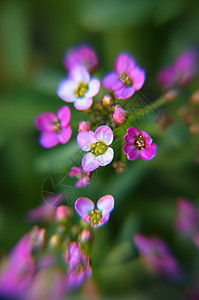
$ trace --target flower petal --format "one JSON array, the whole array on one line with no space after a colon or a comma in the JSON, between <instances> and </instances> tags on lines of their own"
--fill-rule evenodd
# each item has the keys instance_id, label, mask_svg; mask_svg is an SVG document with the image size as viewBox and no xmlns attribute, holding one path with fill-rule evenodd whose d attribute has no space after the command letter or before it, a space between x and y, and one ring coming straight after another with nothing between
<instances>
[{"instance_id":1,"label":"flower petal","mask_svg":"<svg viewBox=\"0 0 199 300\"><path fill-rule=\"evenodd\" d=\"M104 77L103 81L103 85L107 90L111 91L113 90L117 90L121 88L123 84L122 83L119 79L118 75L116 73L112 72L113 73L110 73Z\"/></svg>"},{"instance_id":2,"label":"flower petal","mask_svg":"<svg viewBox=\"0 0 199 300\"><path fill-rule=\"evenodd\" d=\"M80 98L75 100L74 105L77 110L85 110L91 107L92 103L93 103L93 99L92 98L88 98L84 97L86 98Z\"/></svg>"},{"instance_id":3,"label":"flower petal","mask_svg":"<svg viewBox=\"0 0 199 300\"><path fill-rule=\"evenodd\" d=\"M100 221L101 222L97 225L93 225L91 222L91 226L93 229L97 229L101 227L106 223L107 223L110 217L110 216L109 212L108 214L104 215Z\"/></svg>"},{"instance_id":4,"label":"flower petal","mask_svg":"<svg viewBox=\"0 0 199 300\"><path fill-rule=\"evenodd\" d=\"M86 154L85 154L82 160L82 168L86 171L93 171L99 167L99 164L97 160L95 155L94 155L90 152Z\"/></svg>"},{"instance_id":5,"label":"flower petal","mask_svg":"<svg viewBox=\"0 0 199 300\"><path fill-rule=\"evenodd\" d=\"M90 80L89 84L89 88L88 93L87 91L85 95L86 97L87 98L91 98L98 94L100 89L100 80L93 78L95 79Z\"/></svg>"},{"instance_id":6,"label":"flower petal","mask_svg":"<svg viewBox=\"0 0 199 300\"><path fill-rule=\"evenodd\" d=\"M135 89L132 85L131 87L127 87L123 85L121 88L115 91L114 92L115 97L119 99L126 99L132 96L135 93Z\"/></svg>"},{"instance_id":7,"label":"flower petal","mask_svg":"<svg viewBox=\"0 0 199 300\"><path fill-rule=\"evenodd\" d=\"M135 140L140 133L139 129L135 127L131 127L129 128L128 129L127 134L124 138L126 142L127 143L134 144Z\"/></svg>"},{"instance_id":8,"label":"flower petal","mask_svg":"<svg viewBox=\"0 0 199 300\"><path fill-rule=\"evenodd\" d=\"M110 146L105 153L96 157L96 159L100 166L104 166L108 164L112 161L114 156L114 152L112 148Z\"/></svg>"},{"instance_id":9,"label":"flower petal","mask_svg":"<svg viewBox=\"0 0 199 300\"><path fill-rule=\"evenodd\" d=\"M156 151L157 147L155 143L152 143L150 147L146 147L145 149L141 150L140 151L140 156L142 159L147 161L152 159L156 154Z\"/></svg>"},{"instance_id":10,"label":"flower petal","mask_svg":"<svg viewBox=\"0 0 199 300\"><path fill-rule=\"evenodd\" d=\"M141 89L142 85L143 86L145 79L145 72L139 68L137 67L135 68L133 68L129 75L130 75L131 78L133 83L133 88L134 86L135 90L137 90Z\"/></svg>"},{"instance_id":11,"label":"flower petal","mask_svg":"<svg viewBox=\"0 0 199 300\"><path fill-rule=\"evenodd\" d=\"M97 208L102 212L102 216L106 216L105 215L110 213L113 210L114 206L114 199L112 195L107 195L102 197L98 200L97 204Z\"/></svg>"},{"instance_id":12,"label":"flower petal","mask_svg":"<svg viewBox=\"0 0 199 300\"><path fill-rule=\"evenodd\" d=\"M123 53L119 55L115 63L115 70L118 75L124 73L128 73L129 69L130 71L132 67L133 69L135 65L135 61L129 54L125 53Z\"/></svg>"},{"instance_id":13,"label":"flower petal","mask_svg":"<svg viewBox=\"0 0 199 300\"><path fill-rule=\"evenodd\" d=\"M94 210L94 206L95 208L93 201L88 198L84 197L81 197L77 199L75 203L75 208L78 213L83 219L87 221L89 216L89 213Z\"/></svg>"},{"instance_id":14,"label":"flower petal","mask_svg":"<svg viewBox=\"0 0 199 300\"><path fill-rule=\"evenodd\" d=\"M145 131L141 130L143 131L140 131L140 134L142 134L145 140L145 143L146 147L150 147L153 140L149 134Z\"/></svg>"},{"instance_id":15,"label":"flower petal","mask_svg":"<svg viewBox=\"0 0 199 300\"><path fill-rule=\"evenodd\" d=\"M110 145L113 141L113 132L110 127L106 126L107 125L103 125L99 127L98 127L95 132L95 136L97 141L103 141L106 145Z\"/></svg>"},{"instance_id":16,"label":"flower petal","mask_svg":"<svg viewBox=\"0 0 199 300\"><path fill-rule=\"evenodd\" d=\"M79 146L82 150L87 151L91 150L91 144L96 143L95 133L92 131L82 131L78 133L77 138L77 142Z\"/></svg>"},{"instance_id":17,"label":"flower petal","mask_svg":"<svg viewBox=\"0 0 199 300\"><path fill-rule=\"evenodd\" d=\"M123 150L126 155L127 153L127 156L128 160L132 161L138 159L140 155L140 153L138 152L140 152L135 145L129 144L127 144L125 145Z\"/></svg>"},{"instance_id":18,"label":"flower petal","mask_svg":"<svg viewBox=\"0 0 199 300\"><path fill-rule=\"evenodd\" d=\"M40 130L44 132L49 132L49 133L54 131L53 126L53 122L54 124L57 120L57 116L53 113L45 113L37 117L36 122L36 127Z\"/></svg>"},{"instance_id":19,"label":"flower petal","mask_svg":"<svg viewBox=\"0 0 199 300\"><path fill-rule=\"evenodd\" d=\"M59 142L63 144L67 143L70 139L72 134L72 130L70 125L69 125L61 130L63 131L58 135L59 139Z\"/></svg>"},{"instance_id":20,"label":"flower petal","mask_svg":"<svg viewBox=\"0 0 199 300\"><path fill-rule=\"evenodd\" d=\"M40 143L43 147L48 148L54 147L55 146L59 143L59 139L57 134L53 133L42 133L40 139Z\"/></svg>"},{"instance_id":21,"label":"flower petal","mask_svg":"<svg viewBox=\"0 0 199 300\"><path fill-rule=\"evenodd\" d=\"M63 100L67 102L74 102L76 100L76 96L75 96L74 92L77 87L78 86L76 82L72 80L65 80L60 83L60 84L57 91L58 96Z\"/></svg>"},{"instance_id":22,"label":"flower petal","mask_svg":"<svg viewBox=\"0 0 199 300\"><path fill-rule=\"evenodd\" d=\"M72 79L78 84L82 82L88 83L90 79L90 76L88 72L85 68L78 66L75 67L71 69L73 70L71 70L69 75L71 79Z\"/></svg>"},{"instance_id":23,"label":"flower petal","mask_svg":"<svg viewBox=\"0 0 199 300\"><path fill-rule=\"evenodd\" d=\"M58 118L62 121L61 122L62 127L66 127L69 123L71 118L71 111L69 107L68 106L64 106L60 108L57 113Z\"/></svg>"}]
</instances>

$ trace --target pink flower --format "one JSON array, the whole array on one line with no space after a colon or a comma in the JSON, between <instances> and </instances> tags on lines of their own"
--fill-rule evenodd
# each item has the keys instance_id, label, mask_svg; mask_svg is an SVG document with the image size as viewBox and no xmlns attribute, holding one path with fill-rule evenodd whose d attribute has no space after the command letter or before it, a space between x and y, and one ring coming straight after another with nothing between
<instances>
[{"instance_id":1,"label":"pink flower","mask_svg":"<svg viewBox=\"0 0 199 300\"><path fill-rule=\"evenodd\" d=\"M67 273L66 279L67 285L69 290L73 289L80 288L86 279L90 279L90 278L92 274L92 269L91 269L89 257L80 249L80 244L77 242L71 242L70 247L69 245L68 252L67 261L69 265L69 269Z\"/></svg>"},{"instance_id":2,"label":"pink flower","mask_svg":"<svg viewBox=\"0 0 199 300\"><path fill-rule=\"evenodd\" d=\"M77 187L85 187L85 186L90 184L90 180L91 172L89 172L84 170L80 167L72 167L71 172L68 173L69 177L77 177L79 179L78 182L74 185Z\"/></svg>"},{"instance_id":3,"label":"pink flower","mask_svg":"<svg viewBox=\"0 0 199 300\"><path fill-rule=\"evenodd\" d=\"M127 134L124 138L126 142L126 144L124 147L124 153L127 154L127 158L132 161L137 159L140 157L144 160L149 160L153 158L156 154L156 150L157 148L156 144L152 141L152 139L148 133L144 131L140 131L138 128L134 127L129 127L131 128L128 128Z\"/></svg>"},{"instance_id":4,"label":"pink flower","mask_svg":"<svg viewBox=\"0 0 199 300\"><path fill-rule=\"evenodd\" d=\"M84 121L81 121L79 124L78 132L79 130L79 132L82 131L89 131L91 128L88 122Z\"/></svg>"},{"instance_id":5,"label":"pink flower","mask_svg":"<svg viewBox=\"0 0 199 300\"><path fill-rule=\"evenodd\" d=\"M60 143L64 144L68 142L71 137L72 133L72 131L71 127L69 123L71 118L71 112L68 106L64 106L58 110L57 115L53 113L45 113L37 117L36 121L36 125L38 129L42 132L40 139L40 143L42 146L46 148L50 148L55 146Z\"/></svg>"},{"instance_id":6,"label":"pink flower","mask_svg":"<svg viewBox=\"0 0 199 300\"><path fill-rule=\"evenodd\" d=\"M120 106L116 106L113 116L113 120L119 124L124 124L126 120L127 116L127 111L125 110Z\"/></svg>"},{"instance_id":7,"label":"pink flower","mask_svg":"<svg viewBox=\"0 0 199 300\"><path fill-rule=\"evenodd\" d=\"M68 70L70 70L77 66L80 66L85 68L90 72L91 72L98 67L99 64L97 55L95 51L91 46L86 44L82 44L75 48L69 49L69 51L67 51L64 57L64 64Z\"/></svg>"},{"instance_id":8,"label":"pink flower","mask_svg":"<svg viewBox=\"0 0 199 300\"><path fill-rule=\"evenodd\" d=\"M112 143L113 139L113 132L110 127L103 125L99 127L98 127L95 132L91 131L83 131L77 134L77 141L80 148L84 151L88 151L90 152L83 156L82 163L82 168L87 171L92 171L96 169L100 166L104 166L108 164L113 160L114 154L113 149L108 146Z\"/></svg>"},{"instance_id":9,"label":"pink flower","mask_svg":"<svg viewBox=\"0 0 199 300\"><path fill-rule=\"evenodd\" d=\"M90 79L90 75L87 70L81 67L74 67L70 72L70 74L69 79L63 80L60 84L57 91L59 97L63 100L67 102L74 102L74 105L76 109L81 110L85 110L92 106L94 96L97 95L100 89L100 82L97 78Z\"/></svg>"},{"instance_id":10,"label":"pink flower","mask_svg":"<svg viewBox=\"0 0 199 300\"><path fill-rule=\"evenodd\" d=\"M158 80L161 84L167 88L173 87L173 86L177 85L181 86L185 85L191 80L192 80L196 73L197 69L197 54L195 50L192 49L182 53L176 60L173 65L167 67L160 72L158 76Z\"/></svg>"},{"instance_id":11,"label":"pink flower","mask_svg":"<svg viewBox=\"0 0 199 300\"><path fill-rule=\"evenodd\" d=\"M145 79L145 72L137 66L136 65L135 60L128 54L124 53L119 55L115 63L115 72L110 73L106 75L103 81L103 85L106 89L110 91L113 90L116 98L126 99L130 97L138 90L143 86Z\"/></svg>"},{"instance_id":12,"label":"pink flower","mask_svg":"<svg viewBox=\"0 0 199 300\"><path fill-rule=\"evenodd\" d=\"M111 195L107 195L100 198L97 203L97 208L95 208L93 201L87 198L83 197L78 198L75 203L75 208L78 213L83 219L86 222L90 224L93 229L96 229L102 226L106 223L107 223L110 217L110 214L114 207L114 199Z\"/></svg>"},{"instance_id":13,"label":"pink flower","mask_svg":"<svg viewBox=\"0 0 199 300\"><path fill-rule=\"evenodd\" d=\"M136 234L133 239L134 239L135 244L139 251L147 267L150 271L164 276L173 279L177 279L181 277L182 273L181 274L181 269L178 263L171 253L168 247L165 243L161 238L155 236L150 238L148 238L141 234Z\"/></svg>"}]
</instances>

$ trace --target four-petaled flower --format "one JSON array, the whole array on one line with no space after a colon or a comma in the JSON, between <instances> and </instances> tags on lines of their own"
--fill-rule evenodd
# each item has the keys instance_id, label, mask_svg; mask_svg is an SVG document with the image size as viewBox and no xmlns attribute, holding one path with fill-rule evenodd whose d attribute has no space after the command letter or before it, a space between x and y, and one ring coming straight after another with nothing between
<instances>
[{"instance_id":1,"label":"four-petaled flower","mask_svg":"<svg viewBox=\"0 0 199 300\"><path fill-rule=\"evenodd\" d=\"M60 84L57 91L59 97L63 100L67 102L74 102L74 105L76 109L81 110L86 110L92 105L94 96L97 95L100 89L100 81L96 78L90 79L90 75L87 70L81 67L75 67L70 71L69 78L70 79L63 80Z\"/></svg>"},{"instance_id":2,"label":"four-petaled flower","mask_svg":"<svg viewBox=\"0 0 199 300\"><path fill-rule=\"evenodd\" d=\"M107 90L111 91L113 90L116 98L126 99L130 97L138 90L143 86L145 79L145 72L137 66L136 65L135 60L128 54L124 53L119 55L115 63L115 72L112 72L105 76L104 80L103 81L103 85Z\"/></svg>"},{"instance_id":3,"label":"four-petaled flower","mask_svg":"<svg viewBox=\"0 0 199 300\"><path fill-rule=\"evenodd\" d=\"M100 227L106 223L107 223L110 217L110 214L114 207L114 199L111 195L107 195L100 198L97 203L97 208L95 208L93 201L87 198L83 197L78 198L75 203L75 208L78 213L83 219L86 222L90 224L93 229L99 228Z\"/></svg>"},{"instance_id":4,"label":"four-petaled flower","mask_svg":"<svg viewBox=\"0 0 199 300\"><path fill-rule=\"evenodd\" d=\"M71 242L71 243L68 249L67 258L67 262L69 265L69 269L66 277L67 281L67 285L69 289L71 289L80 288L82 284L83 284L85 280L90 278L92 274L92 270L90 264L90 260L88 256L80 249L80 243L76 242Z\"/></svg>"},{"instance_id":5,"label":"four-petaled flower","mask_svg":"<svg viewBox=\"0 0 199 300\"><path fill-rule=\"evenodd\" d=\"M60 143L64 144L68 142L71 137L72 133L72 131L71 127L69 123L71 118L71 112L68 106L64 106L58 110L57 115L53 113L49 112L50 113L45 113L37 117L36 121L36 125L37 127L42 133L40 137L40 143L43 147L48 148L54 147L55 146Z\"/></svg>"},{"instance_id":6,"label":"four-petaled flower","mask_svg":"<svg viewBox=\"0 0 199 300\"><path fill-rule=\"evenodd\" d=\"M82 160L82 168L87 171L92 171L96 169L100 166L104 166L108 164L113 160L114 154L113 149L108 146L112 143L113 139L113 132L110 127L109 127L105 125L101 125L103 126L98 127L95 132L91 131L83 131L77 134L77 141L80 148L85 151L89 151L89 153L85 154Z\"/></svg>"},{"instance_id":7,"label":"four-petaled flower","mask_svg":"<svg viewBox=\"0 0 199 300\"><path fill-rule=\"evenodd\" d=\"M97 68L99 64L97 55L95 51L91 46L86 44L82 44L75 48L72 48L67 51L64 57L64 64L68 70L70 70L77 66L81 66L85 68L90 72L91 72Z\"/></svg>"},{"instance_id":8,"label":"four-petaled flower","mask_svg":"<svg viewBox=\"0 0 199 300\"><path fill-rule=\"evenodd\" d=\"M91 180L90 181L91 172L86 171L84 170L80 167L78 167L74 166L73 168L72 166L71 172L68 173L68 176L71 177L75 177L79 179L75 185L77 187L86 187L84 186L89 185Z\"/></svg>"},{"instance_id":9,"label":"four-petaled flower","mask_svg":"<svg viewBox=\"0 0 199 300\"><path fill-rule=\"evenodd\" d=\"M144 160L149 160L153 158L156 154L157 145L154 143L152 139L148 133L144 131L140 131L138 128L134 127L129 127L131 128L128 128L127 134L124 138L126 142L126 144L124 147L124 153L127 154L127 158L132 161L137 159L140 157Z\"/></svg>"}]
</instances>

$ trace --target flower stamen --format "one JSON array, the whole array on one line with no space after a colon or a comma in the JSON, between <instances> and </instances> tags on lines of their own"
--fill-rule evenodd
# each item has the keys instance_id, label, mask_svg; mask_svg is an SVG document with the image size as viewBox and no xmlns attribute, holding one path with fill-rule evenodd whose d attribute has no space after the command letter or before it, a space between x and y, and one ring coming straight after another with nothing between
<instances>
[{"instance_id":1,"label":"flower stamen","mask_svg":"<svg viewBox=\"0 0 199 300\"><path fill-rule=\"evenodd\" d=\"M75 96L78 98L82 98L84 97L86 92L87 92L89 88L87 83L83 82L80 82L78 86L75 90Z\"/></svg>"},{"instance_id":2,"label":"flower stamen","mask_svg":"<svg viewBox=\"0 0 199 300\"><path fill-rule=\"evenodd\" d=\"M102 218L102 214L101 211L97 210L99 209L94 209L94 210L90 212L89 217L90 217L89 220L92 225L98 225L100 222Z\"/></svg>"},{"instance_id":3,"label":"flower stamen","mask_svg":"<svg viewBox=\"0 0 199 300\"><path fill-rule=\"evenodd\" d=\"M128 75L127 73L123 73L119 75L119 78L122 83L126 86L132 86L133 84L131 79Z\"/></svg>"},{"instance_id":4,"label":"flower stamen","mask_svg":"<svg viewBox=\"0 0 199 300\"><path fill-rule=\"evenodd\" d=\"M142 134L139 134L136 139L135 142L135 144L138 149L138 150L142 150L146 147L145 143L145 140Z\"/></svg>"},{"instance_id":5,"label":"flower stamen","mask_svg":"<svg viewBox=\"0 0 199 300\"><path fill-rule=\"evenodd\" d=\"M61 121L58 119L54 122L53 127L53 128L56 133L61 133L62 131Z\"/></svg>"},{"instance_id":6,"label":"flower stamen","mask_svg":"<svg viewBox=\"0 0 199 300\"><path fill-rule=\"evenodd\" d=\"M91 153L92 153L96 156L102 155L103 154L107 151L108 147L104 142L96 142L98 143L93 143L91 146Z\"/></svg>"}]
</instances>

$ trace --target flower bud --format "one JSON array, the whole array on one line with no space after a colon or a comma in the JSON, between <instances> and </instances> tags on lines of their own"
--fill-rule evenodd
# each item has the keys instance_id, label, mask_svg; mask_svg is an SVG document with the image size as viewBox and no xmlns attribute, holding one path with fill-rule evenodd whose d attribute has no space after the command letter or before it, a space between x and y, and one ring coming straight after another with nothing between
<instances>
[{"instance_id":1,"label":"flower bud","mask_svg":"<svg viewBox=\"0 0 199 300\"><path fill-rule=\"evenodd\" d=\"M81 243L83 244L91 242L93 239L93 235L91 231L87 229L84 229L81 233L79 238L80 242Z\"/></svg>"},{"instance_id":2,"label":"flower bud","mask_svg":"<svg viewBox=\"0 0 199 300\"><path fill-rule=\"evenodd\" d=\"M82 131L87 131L91 130L91 128L88 122L84 121L81 121L79 124L78 132L79 130L79 132Z\"/></svg>"},{"instance_id":3,"label":"flower bud","mask_svg":"<svg viewBox=\"0 0 199 300\"><path fill-rule=\"evenodd\" d=\"M64 205L60 205L56 210L56 214L55 217L57 221L62 223L63 222L68 221L66 220L72 216L72 209L69 207Z\"/></svg>"},{"instance_id":4,"label":"flower bud","mask_svg":"<svg viewBox=\"0 0 199 300\"><path fill-rule=\"evenodd\" d=\"M113 116L113 120L119 124L124 124L126 120L127 116L127 111L122 108L123 107L117 106L116 106Z\"/></svg>"},{"instance_id":5,"label":"flower bud","mask_svg":"<svg viewBox=\"0 0 199 300\"><path fill-rule=\"evenodd\" d=\"M172 89L168 90L168 91L164 93L163 97L168 101L170 101L168 102L172 101L176 100L179 95L179 91L176 89Z\"/></svg>"},{"instance_id":6,"label":"flower bud","mask_svg":"<svg viewBox=\"0 0 199 300\"><path fill-rule=\"evenodd\" d=\"M199 104L199 90L197 90L191 95L191 99L192 103L197 104Z\"/></svg>"},{"instance_id":7,"label":"flower bud","mask_svg":"<svg viewBox=\"0 0 199 300\"><path fill-rule=\"evenodd\" d=\"M32 241L33 248L36 249L40 249L44 247L45 246L46 238L46 229L44 228L39 228L36 224L31 231L30 233L30 237Z\"/></svg>"},{"instance_id":8,"label":"flower bud","mask_svg":"<svg viewBox=\"0 0 199 300\"><path fill-rule=\"evenodd\" d=\"M102 101L103 105L108 106L110 106L114 104L114 99L112 95L110 94L104 94L102 98Z\"/></svg>"},{"instance_id":9,"label":"flower bud","mask_svg":"<svg viewBox=\"0 0 199 300\"><path fill-rule=\"evenodd\" d=\"M59 248L61 245L61 239L59 235L57 234L53 234L55 235L52 235L49 241L49 247L55 249Z\"/></svg>"},{"instance_id":10,"label":"flower bud","mask_svg":"<svg viewBox=\"0 0 199 300\"><path fill-rule=\"evenodd\" d=\"M189 129L192 134L199 134L199 124L194 124L190 126Z\"/></svg>"}]
</instances>

